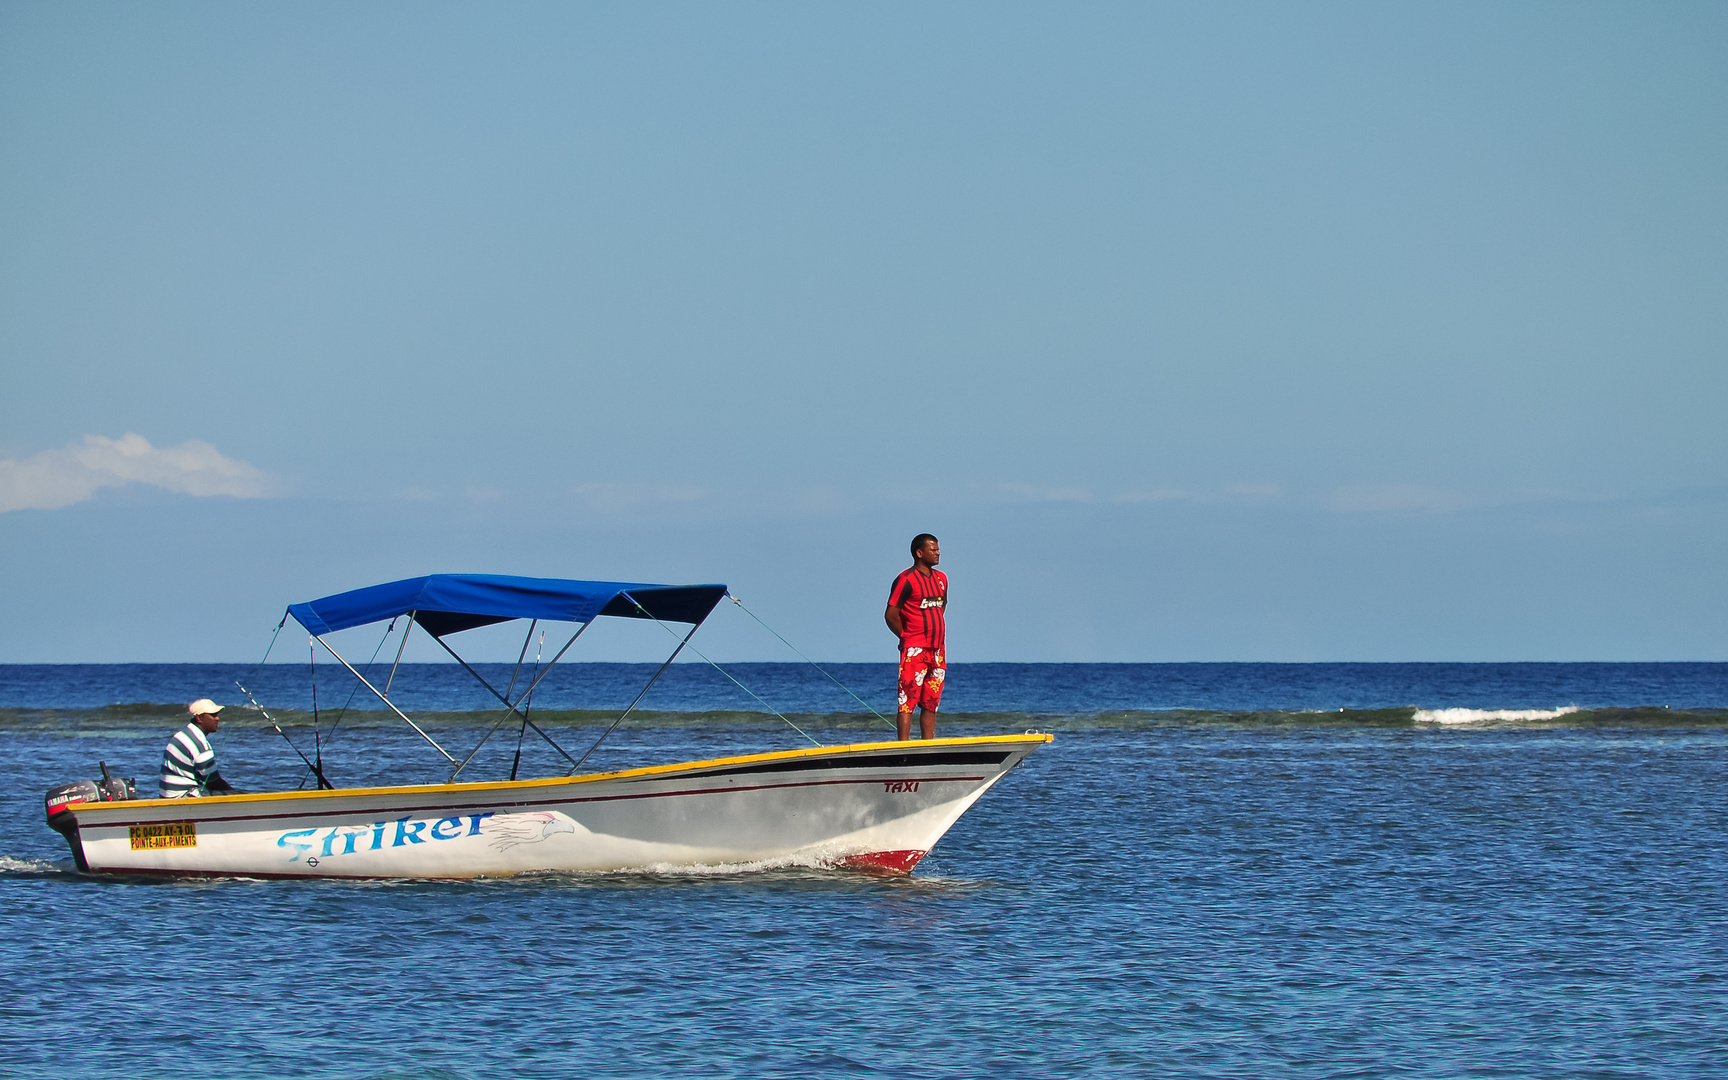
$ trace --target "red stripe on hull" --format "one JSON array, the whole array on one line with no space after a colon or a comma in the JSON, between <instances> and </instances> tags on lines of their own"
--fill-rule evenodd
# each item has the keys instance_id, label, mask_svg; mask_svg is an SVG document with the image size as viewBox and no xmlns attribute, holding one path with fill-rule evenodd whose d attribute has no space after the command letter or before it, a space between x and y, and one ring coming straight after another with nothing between
<instances>
[{"instance_id":1,"label":"red stripe on hull","mask_svg":"<svg viewBox=\"0 0 1728 1080\"><path fill-rule=\"evenodd\" d=\"M840 865L846 868L887 875L902 876L909 875L921 859L927 854L927 850L898 850L855 854L842 859Z\"/></svg>"}]
</instances>

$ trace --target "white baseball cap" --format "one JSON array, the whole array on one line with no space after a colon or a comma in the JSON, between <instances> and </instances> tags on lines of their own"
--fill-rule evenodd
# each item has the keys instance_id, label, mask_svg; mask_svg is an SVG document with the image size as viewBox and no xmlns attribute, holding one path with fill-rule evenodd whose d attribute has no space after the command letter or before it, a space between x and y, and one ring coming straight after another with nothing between
<instances>
[{"instance_id":1,"label":"white baseball cap","mask_svg":"<svg viewBox=\"0 0 1728 1080\"><path fill-rule=\"evenodd\" d=\"M203 698L190 703L188 707L189 713L195 717L202 715L219 713L224 707L207 698Z\"/></svg>"}]
</instances>

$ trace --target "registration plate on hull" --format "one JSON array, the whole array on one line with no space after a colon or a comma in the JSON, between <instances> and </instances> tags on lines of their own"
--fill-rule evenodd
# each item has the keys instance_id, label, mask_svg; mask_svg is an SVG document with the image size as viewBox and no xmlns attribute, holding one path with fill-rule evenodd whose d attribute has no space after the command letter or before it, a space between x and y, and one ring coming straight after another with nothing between
<instances>
[{"instance_id":1,"label":"registration plate on hull","mask_svg":"<svg viewBox=\"0 0 1728 1080\"><path fill-rule=\"evenodd\" d=\"M128 827L131 850L144 850L197 847L196 822L183 821L136 825Z\"/></svg>"}]
</instances>

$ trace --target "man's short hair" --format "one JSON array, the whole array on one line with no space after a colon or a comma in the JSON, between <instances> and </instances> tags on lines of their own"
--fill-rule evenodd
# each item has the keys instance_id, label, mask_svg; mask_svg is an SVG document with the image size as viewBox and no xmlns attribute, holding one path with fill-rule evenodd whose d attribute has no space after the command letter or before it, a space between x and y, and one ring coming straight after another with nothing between
<instances>
[{"instance_id":1,"label":"man's short hair","mask_svg":"<svg viewBox=\"0 0 1728 1080\"><path fill-rule=\"evenodd\" d=\"M910 547L911 554L915 557L921 548L928 542L937 541L937 537L928 533L920 533L912 539Z\"/></svg>"}]
</instances>

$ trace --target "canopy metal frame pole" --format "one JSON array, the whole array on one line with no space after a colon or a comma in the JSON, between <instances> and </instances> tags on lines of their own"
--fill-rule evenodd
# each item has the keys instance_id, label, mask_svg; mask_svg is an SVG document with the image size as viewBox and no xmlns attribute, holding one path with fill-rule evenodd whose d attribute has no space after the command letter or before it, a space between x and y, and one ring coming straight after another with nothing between
<instances>
[{"instance_id":1,"label":"canopy metal frame pole","mask_svg":"<svg viewBox=\"0 0 1728 1080\"><path fill-rule=\"evenodd\" d=\"M456 759L395 705L385 694L376 688L325 641L320 634L312 634L313 638L320 644L364 685L391 709L397 716L403 720L452 764L456 764Z\"/></svg>"},{"instance_id":2,"label":"canopy metal frame pole","mask_svg":"<svg viewBox=\"0 0 1728 1080\"><path fill-rule=\"evenodd\" d=\"M473 677L507 707L507 712L482 739L481 746L509 715L519 716L527 726L532 728L568 761L577 761L502 694L495 689L439 636L434 633L433 638ZM592 623L591 619L582 624L548 664L546 669L537 676L518 701L526 699L549 673L557 662ZM470 754L468 759L459 764L451 776L451 781L474 755ZM457 764L452 757L451 764Z\"/></svg>"},{"instance_id":3,"label":"canopy metal frame pole","mask_svg":"<svg viewBox=\"0 0 1728 1080\"><path fill-rule=\"evenodd\" d=\"M506 700L514 691L514 687L519 678L520 670L525 660L526 649L532 642L534 633L538 623L538 617L531 621L505 694ZM464 760L461 766L452 773L451 780L471 761L474 756L497 729L509 717L514 714L514 710L510 710L500 717L492 729L487 732L475 749ZM525 736L526 726L526 714L524 713L524 723L519 730ZM520 734L516 757L519 764L521 739ZM513 766L511 780L515 779L515 768ZM526 698L526 692L524 697L517 699L518 703Z\"/></svg>"},{"instance_id":4,"label":"canopy metal frame pole","mask_svg":"<svg viewBox=\"0 0 1728 1080\"><path fill-rule=\"evenodd\" d=\"M506 698L514 692L514 686L519 677L521 667L525 661L526 649L532 642L534 632L537 627L538 619L536 618L531 621L515 666L510 683L505 693Z\"/></svg>"},{"instance_id":5,"label":"canopy metal frame pole","mask_svg":"<svg viewBox=\"0 0 1728 1080\"><path fill-rule=\"evenodd\" d=\"M538 623L538 618L532 619L512 675L512 679L506 691L506 697L512 694L526 656L526 649L532 642ZM521 710L524 723L519 727L519 739L511 772L510 780L514 781L519 767L522 741L527 729L527 709L532 707L531 702ZM536 672L539 668L540 654L543 650L544 634L542 634L542 648L537 653ZM518 704L529 701L526 690L524 695L516 700ZM504 722L514 711L500 718L494 730ZM488 732L487 736L482 739L481 746L491 736L492 732ZM465 760L464 765L473 758L471 754L469 759ZM479 750L477 745L475 753Z\"/></svg>"},{"instance_id":6,"label":"canopy metal frame pole","mask_svg":"<svg viewBox=\"0 0 1728 1080\"><path fill-rule=\"evenodd\" d=\"M616 728L638 705L701 626L699 621L691 629L661 666L643 689L620 716L610 725L566 775L572 775ZM623 595L640 609L646 611L627 592Z\"/></svg>"},{"instance_id":7,"label":"canopy metal frame pole","mask_svg":"<svg viewBox=\"0 0 1728 1080\"><path fill-rule=\"evenodd\" d=\"M522 711L523 722L519 729L518 745L515 749L512 767L509 780L513 782L517 779L520 766L523 743L528 724L527 715L532 706L532 692L526 692L519 701L525 704ZM542 630L536 658L536 673L542 661L545 632Z\"/></svg>"},{"instance_id":8,"label":"canopy metal frame pole","mask_svg":"<svg viewBox=\"0 0 1728 1080\"><path fill-rule=\"evenodd\" d=\"M399 648L384 689L383 694L387 697L401 661L409 635L414 624L417 611L411 611L407 613L408 621L399 644Z\"/></svg>"},{"instance_id":9,"label":"canopy metal frame pole","mask_svg":"<svg viewBox=\"0 0 1728 1080\"><path fill-rule=\"evenodd\" d=\"M336 720L332 722L331 732L333 736L350 707L360 687L353 687L345 703L336 715ZM375 663L377 655L387 641L388 637L394 630L394 625L396 620L392 619L390 626L380 641L367 665L368 669L372 668ZM315 722L314 728L315 742L319 740L319 730ZM321 742L318 742L319 752L319 760L321 764ZM387 683L384 692L387 696L390 688ZM309 648L313 647L310 640Z\"/></svg>"},{"instance_id":10,"label":"canopy metal frame pole","mask_svg":"<svg viewBox=\"0 0 1728 1080\"><path fill-rule=\"evenodd\" d=\"M507 708L488 730L474 749L451 774L451 782L469 764L485 744L507 719L513 716L521 717L524 727L532 727L555 749L568 760L573 760L568 753L528 718L527 714L519 708L520 703L528 698L546 673L534 679L530 686L512 703L507 696L500 694L440 639L440 643L471 675L505 704ZM593 623L583 623L558 656L562 656L564 651ZM513 690L516 679L514 674L509 689ZM522 651L524 658L528 642L526 640ZM517 669L518 674L521 662L519 658ZM531 625L530 634L531 639L533 627ZM552 665L548 665L548 673Z\"/></svg>"}]
</instances>

